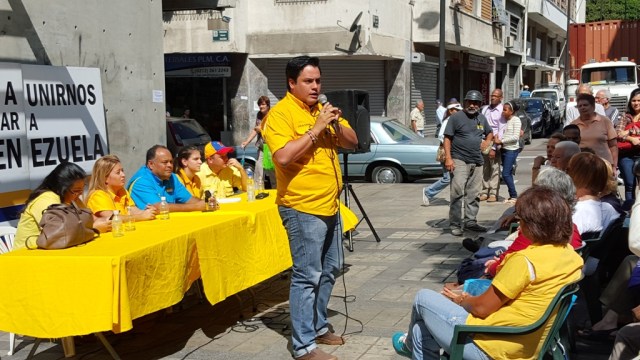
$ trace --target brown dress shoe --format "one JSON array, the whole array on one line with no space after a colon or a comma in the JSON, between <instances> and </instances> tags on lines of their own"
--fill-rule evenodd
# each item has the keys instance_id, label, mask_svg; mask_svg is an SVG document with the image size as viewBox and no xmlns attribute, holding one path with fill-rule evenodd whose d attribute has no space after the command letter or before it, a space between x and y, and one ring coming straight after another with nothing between
<instances>
[{"instance_id":1,"label":"brown dress shoe","mask_svg":"<svg viewBox=\"0 0 640 360\"><path fill-rule=\"evenodd\" d=\"M315 348L310 352L302 356L294 358L297 360L339 360L336 356L329 354L323 351L318 348Z\"/></svg>"},{"instance_id":2,"label":"brown dress shoe","mask_svg":"<svg viewBox=\"0 0 640 360\"><path fill-rule=\"evenodd\" d=\"M316 343L318 343L328 345L342 345L345 343L343 338L329 331L328 330L325 334L316 337Z\"/></svg>"}]
</instances>

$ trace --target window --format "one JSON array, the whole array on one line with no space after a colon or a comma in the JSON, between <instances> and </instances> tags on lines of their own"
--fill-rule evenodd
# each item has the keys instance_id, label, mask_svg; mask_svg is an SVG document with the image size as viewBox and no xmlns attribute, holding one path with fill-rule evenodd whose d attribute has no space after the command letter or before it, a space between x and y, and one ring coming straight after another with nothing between
<instances>
[{"instance_id":1,"label":"window","mask_svg":"<svg viewBox=\"0 0 640 360\"><path fill-rule=\"evenodd\" d=\"M513 37L514 41L514 43L519 43L521 38L520 33L520 27L521 19L513 14L509 13L509 35Z\"/></svg>"}]
</instances>

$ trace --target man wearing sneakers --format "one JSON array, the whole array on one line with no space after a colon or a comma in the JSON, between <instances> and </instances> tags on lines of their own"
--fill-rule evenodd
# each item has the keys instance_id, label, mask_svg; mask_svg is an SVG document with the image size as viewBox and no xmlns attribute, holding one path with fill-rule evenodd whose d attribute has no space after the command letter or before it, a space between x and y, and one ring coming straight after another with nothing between
<instances>
[{"instance_id":1,"label":"man wearing sneakers","mask_svg":"<svg viewBox=\"0 0 640 360\"><path fill-rule=\"evenodd\" d=\"M483 160L482 151L489 146L493 138L492 130L484 116L479 112L482 101L482 94L476 90L469 90L465 96L463 111L458 112L450 117L444 133L445 166L452 176L450 188L450 209L449 216L451 232L455 237L463 235L462 222L462 205L465 204L464 215L464 229L479 232L487 230L478 224L476 218L479 208L477 196L481 189L482 183Z\"/></svg>"}]
</instances>

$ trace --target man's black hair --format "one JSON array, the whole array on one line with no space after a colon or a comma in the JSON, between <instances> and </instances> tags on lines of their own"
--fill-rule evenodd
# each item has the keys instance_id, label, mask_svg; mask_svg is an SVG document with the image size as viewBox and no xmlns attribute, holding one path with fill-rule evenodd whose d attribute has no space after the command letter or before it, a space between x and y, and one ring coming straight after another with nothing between
<instances>
[{"instance_id":1,"label":"man's black hair","mask_svg":"<svg viewBox=\"0 0 640 360\"><path fill-rule=\"evenodd\" d=\"M291 79L296 83L297 79L301 72L305 67L310 65L314 67L317 67L321 74L321 70L319 64L319 57L311 57L306 55L302 56L295 57L288 61L286 68L287 88L290 91L289 83L289 79Z\"/></svg>"},{"instance_id":2,"label":"man's black hair","mask_svg":"<svg viewBox=\"0 0 640 360\"><path fill-rule=\"evenodd\" d=\"M163 149L169 149L165 146L161 145L154 145L147 151L146 156L146 163L148 163L150 161L155 159L157 150L162 148Z\"/></svg>"},{"instance_id":3,"label":"man's black hair","mask_svg":"<svg viewBox=\"0 0 640 360\"><path fill-rule=\"evenodd\" d=\"M564 134L564 131L569 130L574 130L578 131L579 134L580 132L580 127L579 129L578 125L573 124L569 124L564 127L562 131Z\"/></svg>"}]
</instances>

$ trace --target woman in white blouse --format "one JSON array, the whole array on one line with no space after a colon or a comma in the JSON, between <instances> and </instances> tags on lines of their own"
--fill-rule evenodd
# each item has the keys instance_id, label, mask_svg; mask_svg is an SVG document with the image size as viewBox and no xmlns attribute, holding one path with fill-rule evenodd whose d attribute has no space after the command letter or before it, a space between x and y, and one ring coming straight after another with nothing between
<instances>
[{"instance_id":1,"label":"woman in white blouse","mask_svg":"<svg viewBox=\"0 0 640 360\"><path fill-rule=\"evenodd\" d=\"M519 142L521 126L521 120L513 114L519 110L518 105L511 101L503 104L503 116L507 121L507 125L505 130L501 137L494 138L494 143L501 146L502 172L502 177L508 187L509 197L504 203L515 203L517 198L517 192L515 186L513 175L513 168L516 162L517 157L519 153Z\"/></svg>"}]
</instances>

